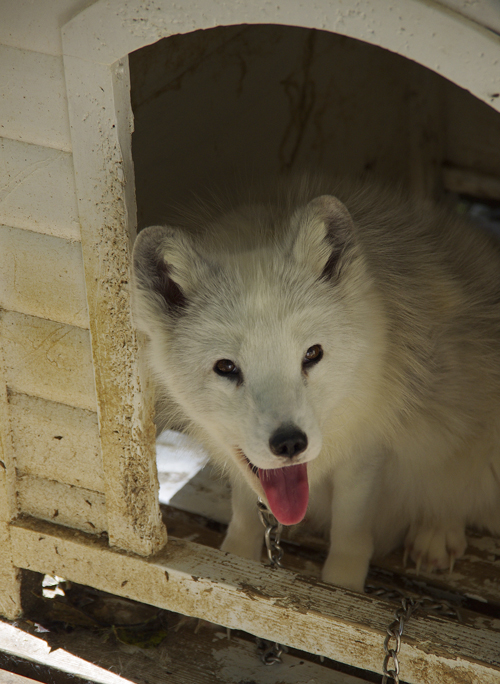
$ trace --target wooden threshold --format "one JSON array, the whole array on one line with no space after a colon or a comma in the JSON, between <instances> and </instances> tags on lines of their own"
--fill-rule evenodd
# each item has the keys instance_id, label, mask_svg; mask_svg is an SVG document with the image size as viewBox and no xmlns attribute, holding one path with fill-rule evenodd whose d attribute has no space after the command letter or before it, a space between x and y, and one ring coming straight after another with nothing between
<instances>
[{"instance_id":1,"label":"wooden threshold","mask_svg":"<svg viewBox=\"0 0 500 684\"><path fill-rule=\"evenodd\" d=\"M386 626L393 620L394 604L376 597L340 589L309 576L282 569L275 570L188 540L170 537L167 547L154 556L146 559L109 548L106 540L29 518L12 523L11 532L14 564L18 567L58 576L105 591L252 634L363 669L380 672ZM498 683L500 676L499 634L492 619L483 625L468 619L462 623L432 615L415 614L407 625L400 658L404 665L404 681L443 684L460 681L479 681L483 684Z\"/></svg>"}]
</instances>

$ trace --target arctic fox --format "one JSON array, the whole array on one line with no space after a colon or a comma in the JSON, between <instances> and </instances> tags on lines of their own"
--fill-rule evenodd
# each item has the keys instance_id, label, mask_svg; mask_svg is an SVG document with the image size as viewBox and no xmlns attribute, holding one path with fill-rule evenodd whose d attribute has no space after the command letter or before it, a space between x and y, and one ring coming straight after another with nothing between
<instances>
[{"instance_id":1,"label":"arctic fox","mask_svg":"<svg viewBox=\"0 0 500 684\"><path fill-rule=\"evenodd\" d=\"M297 524L305 516L329 531L330 548L322 573L325 580L361 592L372 555L383 555L402 543L415 563L431 568L450 568L466 549L465 527L470 525L500 534L500 249L495 240L450 211L381 189L345 188L328 180L284 182L239 206L191 216L182 226L149 227L139 234L134 249L134 308L137 325L148 337L150 364L172 414L208 447L213 459L231 477L233 515L222 549L254 560L261 557L263 532L255 503L260 496L283 525Z\"/></svg>"}]
</instances>

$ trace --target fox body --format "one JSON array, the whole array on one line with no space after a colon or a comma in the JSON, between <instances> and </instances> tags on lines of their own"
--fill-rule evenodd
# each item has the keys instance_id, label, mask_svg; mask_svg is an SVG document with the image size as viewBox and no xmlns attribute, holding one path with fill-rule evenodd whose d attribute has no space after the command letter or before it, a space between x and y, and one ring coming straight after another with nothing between
<instances>
[{"instance_id":1,"label":"fox body","mask_svg":"<svg viewBox=\"0 0 500 684\"><path fill-rule=\"evenodd\" d=\"M500 534L500 250L494 239L449 211L376 188L343 187L331 181L302 179L279 184L232 208L192 214L182 227L151 227L139 233L134 250L134 311L138 327L147 335L149 360L170 415L206 445L214 461L231 478L233 515L222 549L259 560L264 536L255 505L258 496L267 502L277 519L288 526L307 517L330 534L330 547L323 571L324 580L362 591L370 559L404 543L415 563L438 568L450 567L466 548L465 528L468 524Z\"/></svg>"}]
</instances>

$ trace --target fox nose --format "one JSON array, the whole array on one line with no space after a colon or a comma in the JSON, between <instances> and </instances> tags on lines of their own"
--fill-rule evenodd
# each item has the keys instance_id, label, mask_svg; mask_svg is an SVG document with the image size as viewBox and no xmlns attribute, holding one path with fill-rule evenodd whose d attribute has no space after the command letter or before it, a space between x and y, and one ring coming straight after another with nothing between
<instances>
[{"instance_id":1,"label":"fox nose","mask_svg":"<svg viewBox=\"0 0 500 684\"><path fill-rule=\"evenodd\" d=\"M308 444L307 435L300 429L293 425L279 427L271 436L269 442L270 449L273 454L280 456L291 458L301 453L306 449Z\"/></svg>"}]
</instances>

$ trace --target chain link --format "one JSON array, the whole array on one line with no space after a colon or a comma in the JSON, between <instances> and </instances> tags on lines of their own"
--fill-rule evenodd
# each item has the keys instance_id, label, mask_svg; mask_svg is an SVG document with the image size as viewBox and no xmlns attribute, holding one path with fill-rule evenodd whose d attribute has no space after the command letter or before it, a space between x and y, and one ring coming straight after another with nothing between
<instances>
[{"instance_id":1,"label":"chain link","mask_svg":"<svg viewBox=\"0 0 500 684\"><path fill-rule=\"evenodd\" d=\"M280 545L280 540L283 527L276 519L274 515L270 512L265 503L259 497L257 504L259 517L265 529L265 543L269 561L272 566L277 567L283 567L281 562L283 555L283 550Z\"/></svg>"},{"instance_id":2,"label":"chain link","mask_svg":"<svg viewBox=\"0 0 500 684\"><path fill-rule=\"evenodd\" d=\"M390 600L400 600L400 606L394 613L394 620L387 628L387 633L383 645L385 654L382 671L382 684L386 684L390 680L395 684L399 684L400 667L399 658L402 638L406 624L411 617L417 610L421 609L438 614L443 617L451 617L461 621L461 616L458 609L446 600L439 601L428 595L419 595L415 598L406 595L397 589L391 589L366 585L366 593ZM265 542L269 562L272 567L282 567L283 550L280 544L280 540L283 527L269 510L264 502L259 498L257 504L259 517L265 529ZM262 662L268 665L280 664L284 646L261 639L257 639L257 648Z\"/></svg>"},{"instance_id":3,"label":"chain link","mask_svg":"<svg viewBox=\"0 0 500 684\"><path fill-rule=\"evenodd\" d=\"M282 663L281 657L284 649L280 644L257 638L257 649L262 661L265 665L272 665Z\"/></svg>"},{"instance_id":4,"label":"chain link","mask_svg":"<svg viewBox=\"0 0 500 684\"><path fill-rule=\"evenodd\" d=\"M401 646L401 638L403 634L405 625L412 615L418 608L420 603L410 598L405 597L401 599L401 607L396 610L394 614L395 620L388 626L384 644L385 657L383 663L383 671L382 684L387 684L389 676L395 684L399 684L399 679L400 667L398 658ZM388 668L392 660L392 669ZM391 640L395 642L391 648Z\"/></svg>"},{"instance_id":5,"label":"chain link","mask_svg":"<svg viewBox=\"0 0 500 684\"><path fill-rule=\"evenodd\" d=\"M396 684L400 682L399 676L400 672L399 656L401 645L401 639L407 622L416 611L421 609L438 614L445 617L452 617L461 622L461 616L459 610L446 600L436 601L432 596L420 595L415 598L407 596L397 589L388 589L384 587L374 587L367 584L366 589L367 593L391 600L400 600L401 605L394 613L394 621L387 627L387 634L384 641L384 649L385 655L382 670L383 675L381 684L386 684L390 680Z\"/></svg>"},{"instance_id":6,"label":"chain link","mask_svg":"<svg viewBox=\"0 0 500 684\"><path fill-rule=\"evenodd\" d=\"M283 550L280 545L280 539L283 527L269 510L264 502L259 498L257 504L259 517L265 529L265 534L264 536L269 563L273 567L282 567ZM282 663L281 657L284 649L282 645L257 638L257 649L262 661L266 665L272 665Z\"/></svg>"}]
</instances>

